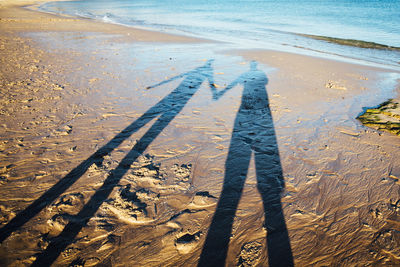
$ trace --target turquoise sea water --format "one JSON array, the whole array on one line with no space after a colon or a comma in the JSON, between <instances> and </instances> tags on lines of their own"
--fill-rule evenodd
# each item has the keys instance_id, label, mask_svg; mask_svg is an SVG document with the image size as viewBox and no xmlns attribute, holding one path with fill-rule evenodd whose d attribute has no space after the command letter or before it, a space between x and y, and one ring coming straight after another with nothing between
<instances>
[{"instance_id":1,"label":"turquoise sea water","mask_svg":"<svg viewBox=\"0 0 400 267\"><path fill-rule=\"evenodd\" d=\"M345 46L311 39L296 34L308 34L331 37L367 41L391 46L400 47L400 0L367 0L363 1L353 0L308 0L298 1L290 0L266 1L254 0L208 0L204 1L186 0L166 0L162 1L150 0L87 0L83 1L49 2L41 6L42 10L46 11L73 15L126 25L213 39L228 42L236 48L258 48L297 52L346 59L354 59L372 63L378 63L400 69L400 51L393 51L361 48Z\"/></svg>"}]
</instances>

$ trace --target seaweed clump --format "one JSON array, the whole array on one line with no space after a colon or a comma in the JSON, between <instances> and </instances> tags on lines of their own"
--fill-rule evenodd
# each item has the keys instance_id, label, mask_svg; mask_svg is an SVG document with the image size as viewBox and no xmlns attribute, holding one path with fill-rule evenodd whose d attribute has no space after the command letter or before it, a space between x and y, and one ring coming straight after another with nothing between
<instances>
[{"instance_id":1,"label":"seaweed clump","mask_svg":"<svg viewBox=\"0 0 400 267\"><path fill-rule=\"evenodd\" d=\"M370 108L366 109L364 113L358 116L357 119L366 126L379 130L386 131L400 136L400 114L399 101L391 99L386 101L375 108Z\"/></svg>"},{"instance_id":2,"label":"seaweed clump","mask_svg":"<svg viewBox=\"0 0 400 267\"><path fill-rule=\"evenodd\" d=\"M330 37L306 34L299 34L299 35L317 40L319 40L342 45L351 46L362 48L385 50L400 51L400 47L390 46L373 42L363 41L361 40L347 39Z\"/></svg>"}]
</instances>

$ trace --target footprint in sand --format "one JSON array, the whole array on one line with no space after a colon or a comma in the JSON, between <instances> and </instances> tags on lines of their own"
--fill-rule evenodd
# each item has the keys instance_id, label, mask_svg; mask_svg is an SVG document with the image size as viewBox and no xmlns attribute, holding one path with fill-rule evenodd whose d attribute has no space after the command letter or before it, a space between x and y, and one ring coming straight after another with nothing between
<instances>
[{"instance_id":1,"label":"footprint in sand","mask_svg":"<svg viewBox=\"0 0 400 267\"><path fill-rule=\"evenodd\" d=\"M54 214L47 222L47 224L44 229L41 230L41 232L49 235L50 236L54 236L58 235L71 220L78 220L73 214L78 213L80 209L84 206L84 195L80 193L72 193L61 196L57 202L49 207L49 213Z\"/></svg>"},{"instance_id":2,"label":"footprint in sand","mask_svg":"<svg viewBox=\"0 0 400 267\"><path fill-rule=\"evenodd\" d=\"M188 233L181 235L180 235L176 238L175 243L176 248L180 254L186 254L190 252L197 246L199 242L198 242L202 233L203 232L199 231L193 234Z\"/></svg>"},{"instance_id":3,"label":"footprint in sand","mask_svg":"<svg viewBox=\"0 0 400 267\"><path fill-rule=\"evenodd\" d=\"M263 247L261 243L257 241L253 241L247 243L242 246L240 253L238 257L237 265L235 266L246 267L255 266L258 264L262 254L262 247Z\"/></svg>"},{"instance_id":4,"label":"footprint in sand","mask_svg":"<svg viewBox=\"0 0 400 267\"><path fill-rule=\"evenodd\" d=\"M195 196L193 198L189 206L190 207L194 208L198 208L202 207L203 208L209 206L215 205L217 202L217 197L214 196L209 193L209 191L198 191L200 192L196 192Z\"/></svg>"},{"instance_id":5,"label":"footprint in sand","mask_svg":"<svg viewBox=\"0 0 400 267\"><path fill-rule=\"evenodd\" d=\"M135 180L139 179L143 179L144 177L159 180L164 180L164 175L161 171L160 168L161 164L159 163L155 163L154 160L154 156L147 154L139 157L137 161L133 163L130 167L132 169L131 174L134 176Z\"/></svg>"},{"instance_id":6,"label":"footprint in sand","mask_svg":"<svg viewBox=\"0 0 400 267\"><path fill-rule=\"evenodd\" d=\"M154 220L157 214L157 204L161 195L146 188L133 189L131 185L129 184L122 188L121 188L114 198L109 199L105 204L105 208L109 210L121 220L127 223L145 223L150 222Z\"/></svg>"},{"instance_id":7,"label":"footprint in sand","mask_svg":"<svg viewBox=\"0 0 400 267\"><path fill-rule=\"evenodd\" d=\"M16 214L5 207L6 206L0 205L0 225L4 223L6 223L10 221L15 215Z\"/></svg>"},{"instance_id":8,"label":"footprint in sand","mask_svg":"<svg viewBox=\"0 0 400 267\"><path fill-rule=\"evenodd\" d=\"M179 166L178 164L174 164L171 168L171 169L174 173L176 177L175 178L176 182L189 182L192 166L191 164L183 164Z\"/></svg>"}]
</instances>

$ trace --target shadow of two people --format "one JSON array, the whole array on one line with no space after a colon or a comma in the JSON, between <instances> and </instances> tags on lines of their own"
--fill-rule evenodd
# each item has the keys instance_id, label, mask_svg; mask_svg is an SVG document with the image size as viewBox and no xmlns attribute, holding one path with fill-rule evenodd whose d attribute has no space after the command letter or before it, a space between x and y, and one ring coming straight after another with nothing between
<instances>
[{"instance_id":1,"label":"shadow of two people","mask_svg":"<svg viewBox=\"0 0 400 267\"><path fill-rule=\"evenodd\" d=\"M212 59L202 66L147 88L148 89L165 84L176 79L183 78L182 82L169 94L152 107L89 157L72 170L58 182L0 229L0 243L54 201L78 180L89 168L93 164L100 165L105 156L109 154L125 140L155 118L158 118L149 129L121 161L116 168L110 171L103 183L75 217L70 220L61 233L51 241L45 250L38 255L32 266L50 266L65 248L72 243L81 230L95 214L101 205L109 196L113 189L129 169L130 165L142 154L152 142L180 112L206 79L216 100L238 83L244 84L242 104L237 114L227 161L223 190L199 261L199 266L220 266L224 264L229 243L229 238L235 213L243 188L252 151L255 153L258 188L262 196L266 220L267 238L270 265L277 266L279 261L281 266L290 266L292 259L290 246L280 201L280 193L283 187L283 182L278 150L271 114L269 108L265 86L268 80L265 74L256 68L256 63L252 61L250 71L242 75L221 92L217 92L213 78Z\"/></svg>"}]
</instances>

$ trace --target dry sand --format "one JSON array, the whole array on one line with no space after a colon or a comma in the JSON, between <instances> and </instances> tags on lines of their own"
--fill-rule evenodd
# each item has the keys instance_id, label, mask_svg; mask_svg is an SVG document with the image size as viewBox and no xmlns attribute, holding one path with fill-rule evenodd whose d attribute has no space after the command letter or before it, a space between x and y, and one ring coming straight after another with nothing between
<instances>
[{"instance_id":1,"label":"dry sand","mask_svg":"<svg viewBox=\"0 0 400 267\"><path fill-rule=\"evenodd\" d=\"M55 266L76 265L93 266L101 263L106 266L193 266L197 264L219 199L224 181L225 167L235 119L242 99L242 86L238 84L217 101L213 101L210 84L220 90L247 71L250 59L260 63L258 68L267 74L269 81L267 88L285 184L281 200L295 266L339 266L400 265L400 174L400 137L364 127L355 119L364 106L374 106L395 95L399 88L393 71L274 51L221 50L221 45L185 37L145 31L79 19L45 14L7 5L2 0L0 11L0 95L0 239L0 266L22 266L42 262L53 257ZM263 207L257 183L253 157L232 228L226 262L227 266L266 266L268 261ZM196 93L185 101L175 98L182 88L192 89ZM202 84L186 84L193 73L202 73ZM149 89L145 89L182 73L187 74ZM209 58L216 59L209 68L204 67ZM157 113L165 104L170 113ZM208 81L209 73L214 72L214 81ZM244 160L239 157L238 166Z\"/></svg>"}]
</instances>

